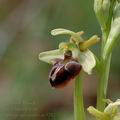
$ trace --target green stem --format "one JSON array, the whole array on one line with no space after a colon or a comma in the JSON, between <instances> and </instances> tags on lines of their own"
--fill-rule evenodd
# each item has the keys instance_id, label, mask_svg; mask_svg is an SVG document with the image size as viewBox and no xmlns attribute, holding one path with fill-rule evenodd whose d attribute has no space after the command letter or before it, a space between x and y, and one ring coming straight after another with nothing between
<instances>
[{"instance_id":1,"label":"green stem","mask_svg":"<svg viewBox=\"0 0 120 120\"><path fill-rule=\"evenodd\" d=\"M113 11L116 0L111 0L111 4L109 10L109 14L108 19L106 24L106 28L103 32L102 30L102 40L101 53L101 57L100 66L101 64L100 72L99 76L100 78L98 82L97 97L97 109L101 111L103 111L105 107L105 104L104 99L106 99L107 89L108 84L108 80L110 68L111 54L106 56L104 56L104 48L109 34L111 27L111 23L113 15Z\"/></svg>"},{"instance_id":2,"label":"green stem","mask_svg":"<svg viewBox=\"0 0 120 120\"><path fill-rule=\"evenodd\" d=\"M106 58L108 59L103 60L105 59L102 59L101 62L100 77L99 75L100 79L98 82L97 97L97 109L101 111L103 111L105 107L105 104L104 99L106 99L107 90L108 82L109 73L110 67L111 55L110 55Z\"/></svg>"},{"instance_id":3,"label":"green stem","mask_svg":"<svg viewBox=\"0 0 120 120\"><path fill-rule=\"evenodd\" d=\"M82 85L82 79L81 81L80 76L79 74L76 78L75 82L74 93L74 111L75 119L73 120L85 120L85 115L83 101Z\"/></svg>"}]
</instances>

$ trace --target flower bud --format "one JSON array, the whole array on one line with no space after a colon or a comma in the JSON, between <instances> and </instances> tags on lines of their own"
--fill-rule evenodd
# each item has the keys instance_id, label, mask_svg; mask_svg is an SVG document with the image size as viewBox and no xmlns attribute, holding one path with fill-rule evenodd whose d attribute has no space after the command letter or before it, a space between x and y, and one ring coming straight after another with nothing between
<instances>
[{"instance_id":1,"label":"flower bud","mask_svg":"<svg viewBox=\"0 0 120 120\"><path fill-rule=\"evenodd\" d=\"M94 10L96 14L98 20L100 24L102 30L105 30L106 28L106 22L105 13L103 12L105 12L103 9L103 0L94 0ZM104 9L105 9L105 3L104 5Z\"/></svg>"},{"instance_id":2,"label":"flower bud","mask_svg":"<svg viewBox=\"0 0 120 120\"><path fill-rule=\"evenodd\" d=\"M103 4L102 2L103 6L104 15L106 20L106 22L107 22L109 14L110 2L110 0L103 0Z\"/></svg>"},{"instance_id":3,"label":"flower bud","mask_svg":"<svg viewBox=\"0 0 120 120\"><path fill-rule=\"evenodd\" d=\"M115 45L117 45L120 39L120 3L116 5L114 12L114 18L112 23L110 32L105 46L104 49L104 56L102 57L106 58L104 57L111 53Z\"/></svg>"}]
</instances>

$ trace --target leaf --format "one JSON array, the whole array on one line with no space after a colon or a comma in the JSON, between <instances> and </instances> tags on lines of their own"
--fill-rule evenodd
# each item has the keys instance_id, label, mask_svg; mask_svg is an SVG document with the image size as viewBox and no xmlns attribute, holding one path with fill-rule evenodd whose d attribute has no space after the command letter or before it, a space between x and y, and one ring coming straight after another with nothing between
<instances>
[{"instance_id":1,"label":"leaf","mask_svg":"<svg viewBox=\"0 0 120 120\"><path fill-rule=\"evenodd\" d=\"M55 29L51 31L51 33L53 36L66 34L70 35L74 35L76 33L74 32L66 29L60 28L56 29Z\"/></svg>"},{"instance_id":2,"label":"leaf","mask_svg":"<svg viewBox=\"0 0 120 120\"><path fill-rule=\"evenodd\" d=\"M63 51L62 51L58 49L57 50L53 50L40 53L39 55L39 59L44 62L51 64L52 64L53 60L57 58L62 58L62 60L64 56L63 55Z\"/></svg>"}]
</instances>

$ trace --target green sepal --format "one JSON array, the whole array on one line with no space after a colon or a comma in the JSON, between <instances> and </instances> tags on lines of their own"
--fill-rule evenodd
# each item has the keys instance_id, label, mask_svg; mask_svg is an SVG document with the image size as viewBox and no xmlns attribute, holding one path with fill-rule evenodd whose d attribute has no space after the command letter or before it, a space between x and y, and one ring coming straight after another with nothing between
<instances>
[{"instance_id":1,"label":"green sepal","mask_svg":"<svg viewBox=\"0 0 120 120\"><path fill-rule=\"evenodd\" d=\"M120 111L118 111L118 105L119 107L120 105L120 99L119 99L115 102L113 102L108 105L105 109L104 112L108 113L109 114L117 114L117 112L119 112L120 112Z\"/></svg>"},{"instance_id":2,"label":"green sepal","mask_svg":"<svg viewBox=\"0 0 120 120\"><path fill-rule=\"evenodd\" d=\"M111 120L108 118L110 118L108 114L105 113L98 110L92 106L89 106L87 109L89 113L95 117L96 119L97 120Z\"/></svg>"},{"instance_id":3,"label":"green sepal","mask_svg":"<svg viewBox=\"0 0 120 120\"><path fill-rule=\"evenodd\" d=\"M74 49L76 48L72 49L73 57L77 59L82 66L83 71L89 74L93 73L92 72L92 70L96 65L96 61L93 53L89 50L87 50L83 52L79 51L79 49Z\"/></svg>"},{"instance_id":4,"label":"green sepal","mask_svg":"<svg viewBox=\"0 0 120 120\"><path fill-rule=\"evenodd\" d=\"M55 29L51 31L51 35L55 36L60 35L74 35L76 33L74 32L66 29L60 28L56 28L58 29Z\"/></svg>"},{"instance_id":5,"label":"green sepal","mask_svg":"<svg viewBox=\"0 0 120 120\"><path fill-rule=\"evenodd\" d=\"M83 52L80 52L79 57L79 61L83 68L83 70L89 74L93 73L92 72L92 70L96 65L96 61L94 55L90 50L87 50Z\"/></svg>"},{"instance_id":6,"label":"green sepal","mask_svg":"<svg viewBox=\"0 0 120 120\"><path fill-rule=\"evenodd\" d=\"M55 29L51 31L51 35L55 36L60 35L70 35L71 36L71 40L72 38L76 43L77 45L81 40L82 42L82 37L81 36L83 33L83 31L79 32L74 32L66 29L60 28L56 28L58 29Z\"/></svg>"},{"instance_id":7,"label":"green sepal","mask_svg":"<svg viewBox=\"0 0 120 120\"><path fill-rule=\"evenodd\" d=\"M58 58L62 58L63 59L64 58L64 54L62 50L56 49L58 50L53 50L40 53L39 55L39 59L44 62L51 64L53 64L51 63L55 60L54 59Z\"/></svg>"},{"instance_id":8,"label":"green sepal","mask_svg":"<svg viewBox=\"0 0 120 120\"><path fill-rule=\"evenodd\" d=\"M109 103L110 102L104 110L103 112L100 111L93 107L91 106L87 108L89 109L87 109L89 113L99 120L120 120L120 108L119 110L120 103L120 99L119 99L115 102L111 102L109 99Z\"/></svg>"}]
</instances>

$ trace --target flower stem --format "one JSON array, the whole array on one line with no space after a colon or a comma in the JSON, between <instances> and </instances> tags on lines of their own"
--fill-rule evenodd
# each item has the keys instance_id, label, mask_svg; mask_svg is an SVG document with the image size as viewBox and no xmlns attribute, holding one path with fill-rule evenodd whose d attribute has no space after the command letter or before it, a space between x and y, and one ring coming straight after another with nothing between
<instances>
[{"instance_id":1,"label":"flower stem","mask_svg":"<svg viewBox=\"0 0 120 120\"><path fill-rule=\"evenodd\" d=\"M106 99L107 90L108 82L109 73L110 67L111 55L109 55L106 59L102 59L101 61L101 65L100 74L99 73L100 77L99 75L100 79L98 82L97 99L97 109L101 111L103 111L105 107L105 104L104 99Z\"/></svg>"},{"instance_id":2,"label":"flower stem","mask_svg":"<svg viewBox=\"0 0 120 120\"><path fill-rule=\"evenodd\" d=\"M85 120L85 115L83 101L82 85L82 79L81 81L80 76L79 74L76 78L75 82L74 93L74 111L75 119L73 120Z\"/></svg>"},{"instance_id":3,"label":"flower stem","mask_svg":"<svg viewBox=\"0 0 120 120\"><path fill-rule=\"evenodd\" d=\"M100 66L101 64L100 72L99 76L100 78L98 82L97 97L97 109L101 111L103 111L105 107L105 103L104 101L106 98L107 92L108 80L110 68L111 56L111 54L104 55L105 53L104 54L104 49L106 42L108 38L109 33L111 28L111 23L113 15L113 11L116 0L111 0L111 4L109 10L109 14L108 19L106 24L106 28L105 31L102 31L102 40L101 55L101 59Z\"/></svg>"}]
</instances>

